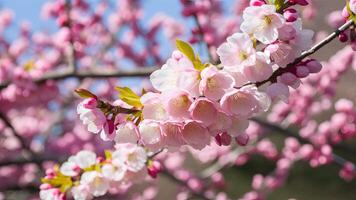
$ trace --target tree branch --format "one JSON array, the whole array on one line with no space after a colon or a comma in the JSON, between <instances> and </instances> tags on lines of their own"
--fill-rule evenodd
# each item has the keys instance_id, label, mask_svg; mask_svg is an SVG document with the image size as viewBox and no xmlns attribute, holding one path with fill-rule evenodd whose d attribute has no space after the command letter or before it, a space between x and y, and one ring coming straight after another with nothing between
<instances>
[{"instance_id":1,"label":"tree branch","mask_svg":"<svg viewBox=\"0 0 356 200\"><path fill-rule=\"evenodd\" d=\"M19 140L21 147L27 151L32 158L35 154L31 149L29 145L26 142L24 138L20 135L18 133L13 126L8 118L3 114L5 113L0 112L0 119L4 122L7 127L11 129L13 136L17 138Z\"/></svg>"},{"instance_id":2,"label":"tree branch","mask_svg":"<svg viewBox=\"0 0 356 200\"><path fill-rule=\"evenodd\" d=\"M34 80L34 83L39 84L41 84L49 80L60 80L70 78L76 78L80 79L87 78L110 78L131 77L144 77L149 75L154 71L158 69L155 67L139 67L138 69L121 71L122 70L118 70L94 71L79 71L75 73L71 70L67 70L54 72L52 73L48 73L40 78ZM1 84L0 85L0 90L5 88L12 83L10 82L6 82Z\"/></svg>"}]
</instances>

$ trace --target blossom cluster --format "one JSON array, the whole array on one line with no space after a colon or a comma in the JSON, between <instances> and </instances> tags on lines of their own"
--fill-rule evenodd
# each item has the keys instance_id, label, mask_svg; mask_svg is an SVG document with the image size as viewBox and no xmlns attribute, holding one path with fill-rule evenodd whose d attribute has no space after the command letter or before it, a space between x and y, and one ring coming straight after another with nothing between
<instances>
[{"instance_id":1,"label":"blossom cluster","mask_svg":"<svg viewBox=\"0 0 356 200\"><path fill-rule=\"evenodd\" d=\"M313 31L302 29L301 21L298 17L298 12L286 3L267 4L263 1L252 1L243 13L243 21L240 27L242 32L238 32L228 37L226 41L216 50L222 64L216 65L202 62L188 43L177 40L177 49L161 68L151 74L150 79L155 91L145 93L140 97L126 88L118 89L122 98L111 105L103 103L93 95L89 95L78 107L78 112L83 123L87 125L89 132L100 133L103 140L114 140L118 143L138 143L153 149L165 147L179 147L186 144L196 149L202 149L211 143L213 137L219 145L229 145L233 138L241 145L245 145L248 141L248 135L244 133L249 123L248 119L255 115L268 109L272 100L279 98L286 100L289 95L289 87L298 88L301 78L307 77L311 73L318 73L321 69L321 64L315 60L308 60L291 67L263 90L257 88L257 83L268 80L277 70L284 68L312 44ZM110 108L117 108L111 113Z\"/></svg>"},{"instance_id":2,"label":"blossom cluster","mask_svg":"<svg viewBox=\"0 0 356 200\"><path fill-rule=\"evenodd\" d=\"M143 147L132 144L121 144L116 146L116 151L105 151L105 158L98 156L92 151L83 150L72 156L65 162L58 167L57 166L46 171L46 175L42 180L43 183L40 187L40 198L44 200L57 200L66 199L67 193L76 200L87 200L96 197L102 196L109 192L110 188L114 186L116 190L128 188L133 183L145 179L146 167L148 172L152 177L156 176L160 169L160 164L156 161L151 160Z\"/></svg>"}]
</instances>

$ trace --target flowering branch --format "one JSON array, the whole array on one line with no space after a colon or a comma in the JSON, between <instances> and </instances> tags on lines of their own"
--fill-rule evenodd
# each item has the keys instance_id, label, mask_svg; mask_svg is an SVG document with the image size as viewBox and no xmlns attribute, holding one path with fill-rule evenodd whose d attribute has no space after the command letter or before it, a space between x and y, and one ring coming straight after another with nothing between
<instances>
[{"instance_id":1,"label":"flowering branch","mask_svg":"<svg viewBox=\"0 0 356 200\"><path fill-rule=\"evenodd\" d=\"M295 67L298 64L304 59L313 54L326 45L341 34L355 24L353 20L349 20L328 36L324 39L315 45L311 48L309 50L305 51L291 63L287 65L288 66L284 68L280 68L273 73L271 77L263 81L257 82L254 84L258 87L268 82L276 82L278 77L283 74L289 71L291 67Z\"/></svg>"}]
</instances>

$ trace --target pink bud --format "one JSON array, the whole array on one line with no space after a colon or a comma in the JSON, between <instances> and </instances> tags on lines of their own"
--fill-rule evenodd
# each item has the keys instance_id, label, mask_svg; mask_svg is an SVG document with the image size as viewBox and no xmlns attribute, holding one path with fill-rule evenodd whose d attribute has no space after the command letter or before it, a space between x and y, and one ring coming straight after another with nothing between
<instances>
[{"instance_id":1,"label":"pink bud","mask_svg":"<svg viewBox=\"0 0 356 200\"><path fill-rule=\"evenodd\" d=\"M148 173L152 178L156 178L158 173L162 171L162 166L160 162L156 161L152 161L152 162L147 168Z\"/></svg>"},{"instance_id":2,"label":"pink bud","mask_svg":"<svg viewBox=\"0 0 356 200\"><path fill-rule=\"evenodd\" d=\"M307 61L306 65L310 73L317 73L321 71L322 67L321 63L316 60L312 59L308 61Z\"/></svg>"},{"instance_id":3,"label":"pink bud","mask_svg":"<svg viewBox=\"0 0 356 200\"><path fill-rule=\"evenodd\" d=\"M348 37L347 34L343 33L341 33L338 37L340 42L342 42L343 43L348 41Z\"/></svg>"},{"instance_id":4,"label":"pink bud","mask_svg":"<svg viewBox=\"0 0 356 200\"><path fill-rule=\"evenodd\" d=\"M88 109L92 109L97 107L97 99L93 98L89 98L84 100L83 106Z\"/></svg>"},{"instance_id":5,"label":"pink bud","mask_svg":"<svg viewBox=\"0 0 356 200\"><path fill-rule=\"evenodd\" d=\"M307 0L289 0L289 3L292 5L298 4L302 6L305 6L309 4Z\"/></svg>"},{"instance_id":6,"label":"pink bud","mask_svg":"<svg viewBox=\"0 0 356 200\"><path fill-rule=\"evenodd\" d=\"M304 78L308 76L309 74L309 69L305 66L297 66L296 71L296 75L300 78Z\"/></svg>"},{"instance_id":7,"label":"pink bud","mask_svg":"<svg viewBox=\"0 0 356 200\"><path fill-rule=\"evenodd\" d=\"M220 134L219 133L221 140L220 138L221 144L221 145L226 146L230 145L232 139L230 135L225 132Z\"/></svg>"},{"instance_id":8,"label":"pink bud","mask_svg":"<svg viewBox=\"0 0 356 200\"><path fill-rule=\"evenodd\" d=\"M291 8L287 9L286 9L283 14L283 15L287 22L293 22L297 20L298 18L298 14L296 10Z\"/></svg>"},{"instance_id":9,"label":"pink bud","mask_svg":"<svg viewBox=\"0 0 356 200\"><path fill-rule=\"evenodd\" d=\"M251 0L250 2L250 6L261 6L267 3L263 0Z\"/></svg>"},{"instance_id":10,"label":"pink bud","mask_svg":"<svg viewBox=\"0 0 356 200\"><path fill-rule=\"evenodd\" d=\"M242 146L246 146L249 140L249 136L247 134L243 133L243 134L238 135L235 139L237 143L238 144Z\"/></svg>"},{"instance_id":11,"label":"pink bud","mask_svg":"<svg viewBox=\"0 0 356 200\"><path fill-rule=\"evenodd\" d=\"M218 172L214 174L211 177L212 181L214 184L216 186L220 188L223 188L225 186L225 182L224 177L221 173Z\"/></svg>"}]
</instances>

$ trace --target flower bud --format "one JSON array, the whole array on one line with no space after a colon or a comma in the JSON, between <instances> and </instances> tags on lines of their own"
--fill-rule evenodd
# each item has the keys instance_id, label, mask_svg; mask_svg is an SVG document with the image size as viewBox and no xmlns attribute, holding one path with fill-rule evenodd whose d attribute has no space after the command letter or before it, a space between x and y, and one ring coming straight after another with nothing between
<instances>
[{"instance_id":1,"label":"flower bud","mask_svg":"<svg viewBox=\"0 0 356 200\"><path fill-rule=\"evenodd\" d=\"M250 6L261 6L267 3L263 0L251 0L250 2Z\"/></svg>"},{"instance_id":2,"label":"flower bud","mask_svg":"<svg viewBox=\"0 0 356 200\"><path fill-rule=\"evenodd\" d=\"M300 78L304 78L308 76L309 74L309 69L305 66L298 66L296 69L296 75Z\"/></svg>"},{"instance_id":3,"label":"flower bud","mask_svg":"<svg viewBox=\"0 0 356 200\"><path fill-rule=\"evenodd\" d=\"M148 174L153 178L156 178L158 173L162 171L162 166L160 162L156 161L149 161L148 163L147 170Z\"/></svg>"},{"instance_id":4,"label":"flower bud","mask_svg":"<svg viewBox=\"0 0 356 200\"><path fill-rule=\"evenodd\" d=\"M238 135L235 139L238 145L242 146L246 146L249 140L249 136L245 133Z\"/></svg>"},{"instance_id":5,"label":"flower bud","mask_svg":"<svg viewBox=\"0 0 356 200\"><path fill-rule=\"evenodd\" d=\"M321 71L322 67L321 63L313 59L312 59L308 61L307 61L306 65L310 73L317 73Z\"/></svg>"},{"instance_id":6,"label":"flower bud","mask_svg":"<svg viewBox=\"0 0 356 200\"><path fill-rule=\"evenodd\" d=\"M293 22L297 20L298 18L298 14L296 10L291 8L287 9L286 9L283 14L283 15L287 22Z\"/></svg>"},{"instance_id":7,"label":"flower bud","mask_svg":"<svg viewBox=\"0 0 356 200\"><path fill-rule=\"evenodd\" d=\"M340 42L342 42L343 43L348 41L348 37L347 34L343 33L341 33L338 37Z\"/></svg>"},{"instance_id":8,"label":"flower bud","mask_svg":"<svg viewBox=\"0 0 356 200\"><path fill-rule=\"evenodd\" d=\"M289 0L289 4L293 5L298 4L302 6L305 6L309 4L307 0Z\"/></svg>"}]
</instances>

